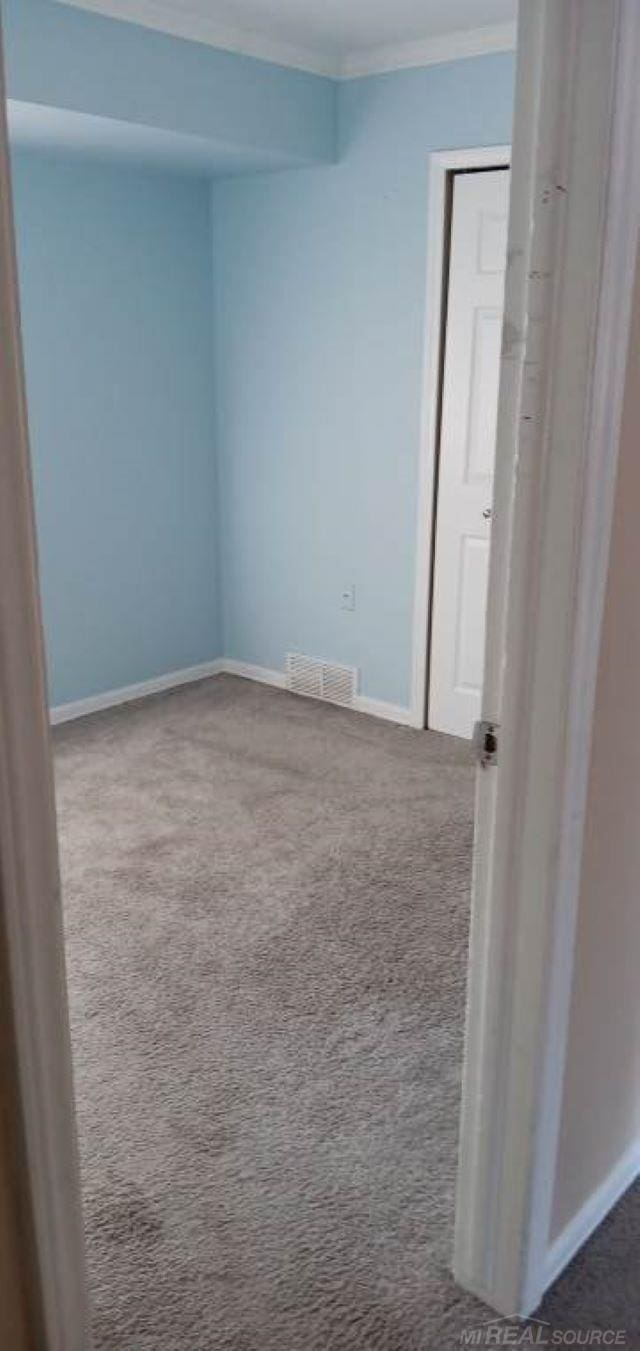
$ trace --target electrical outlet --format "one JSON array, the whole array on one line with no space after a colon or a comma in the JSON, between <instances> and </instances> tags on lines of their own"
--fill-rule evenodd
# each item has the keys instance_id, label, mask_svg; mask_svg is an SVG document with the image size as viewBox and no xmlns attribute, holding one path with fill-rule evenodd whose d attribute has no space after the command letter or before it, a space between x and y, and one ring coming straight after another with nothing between
<instances>
[{"instance_id":1,"label":"electrical outlet","mask_svg":"<svg viewBox=\"0 0 640 1351\"><path fill-rule=\"evenodd\" d=\"M356 607L356 597L355 584L351 583L344 587L341 593L340 607L344 610L349 611L354 611Z\"/></svg>"}]
</instances>

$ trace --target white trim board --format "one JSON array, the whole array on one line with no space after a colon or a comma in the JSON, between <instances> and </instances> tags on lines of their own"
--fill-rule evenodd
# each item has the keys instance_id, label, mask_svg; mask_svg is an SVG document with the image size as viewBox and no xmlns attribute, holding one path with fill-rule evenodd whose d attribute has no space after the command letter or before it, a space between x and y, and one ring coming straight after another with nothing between
<instances>
[{"instance_id":1,"label":"white trim board","mask_svg":"<svg viewBox=\"0 0 640 1351\"><path fill-rule=\"evenodd\" d=\"M438 413L442 315L444 299L443 282L447 175L456 171L510 166L511 146L503 145L437 151L429 154L427 260L427 274L425 304L424 363L417 501L416 562L412 643L412 672L411 709L413 725L424 726L427 702L428 646L428 627L431 581L432 542L434 525L434 492L438 435Z\"/></svg>"},{"instance_id":2,"label":"white trim board","mask_svg":"<svg viewBox=\"0 0 640 1351\"><path fill-rule=\"evenodd\" d=\"M286 689L286 677L285 672L233 659L224 659L223 666L224 673L233 675L277 688Z\"/></svg>"},{"instance_id":3,"label":"white trim board","mask_svg":"<svg viewBox=\"0 0 640 1351\"><path fill-rule=\"evenodd\" d=\"M494 496L497 504L492 538L483 715L500 724L498 765L477 774L476 837L454 1268L456 1279L502 1313L528 1315L538 1306L555 1263L570 1255L571 1231L563 1249L552 1240L551 1229L564 1084L591 739L640 210L640 86L635 75L640 57L640 8L635 0L539 0L521 7L505 314ZM573 1239L587 1228L584 1211L574 1220ZM586 1214L597 1222L597 1205L590 1197Z\"/></svg>"},{"instance_id":4,"label":"white trim board","mask_svg":"<svg viewBox=\"0 0 640 1351\"><path fill-rule=\"evenodd\" d=\"M286 677L284 672L227 658L218 658L209 662L169 673L135 684L104 692L84 699L52 707L50 711L50 725L57 725L192 683L220 674L229 674L280 689L286 689ZM403 706L358 694L349 708L353 711L406 726L413 726L411 710Z\"/></svg>"},{"instance_id":5,"label":"white trim board","mask_svg":"<svg viewBox=\"0 0 640 1351\"><path fill-rule=\"evenodd\" d=\"M0 920L2 930L4 997L2 1018L3 1104L16 1152L11 1168L12 1198L2 1205L2 1244L10 1259L14 1252L21 1278L9 1295L3 1288L2 1328L7 1331L6 1300L13 1329L8 1338L14 1351L37 1345L43 1351L91 1351L90 1306L86 1268L64 959L64 946L52 768L46 713L45 661L38 587L37 554L20 330L2 52L0 36L0 441L0 738Z\"/></svg>"},{"instance_id":6,"label":"white trim board","mask_svg":"<svg viewBox=\"0 0 640 1351\"><path fill-rule=\"evenodd\" d=\"M220 658L213 661L171 672L134 684L103 692L80 700L69 702L55 706L50 709L50 721L53 726L159 693L207 678L221 672L224 668Z\"/></svg>"},{"instance_id":7,"label":"white trim board","mask_svg":"<svg viewBox=\"0 0 640 1351\"><path fill-rule=\"evenodd\" d=\"M556 873L556 902L552 918L547 1006L550 1022L549 1053L545 1058L539 1089L541 1109L535 1163L534 1247L530 1264L529 1279L532 1301L538 1296L535 1265L547 1272L553 1192L549 1160L557 1155L562 1113L564 1069L568 1046L571 988L568 976L574 961L582 858L601 635L612 532L619 446L640 221L640 88L637 77L640 54L640 8L635 0L616 0L610 58L608 139L602 158L606 177L597 288L597 311L592 322L590 387L584 438L582 498L577 510L579 524L572 602L574 621L568 653L570 664L566 705L559 724L566 738L562 769ZM574 1221L575 1229L591 1213L594 1227L607 1211L596 1217L597 1203L613 1205L624 1189L622 1179L631 1159L624 1155L606 1183L590 1198ZM564 387L557 400L558 441L568 450L566 394ZM593 66L585 81L583 123L587 123L596 93ZM594 172L596 141L586 133L583 161L589 174ZM567 534L570 512L565 512L558 528ZM599 56L595 69L602 80L604 56ZM597 0L589 0L600 22ZM551 485L551 500L558 502ZM617 1177L621 1189L614 1194Z\"/></svg>"},{"instance_id":8,"label":"white trim board","mask_svg":"<svg viewBox=\"0 0 640 1351\"><path fill-rule=\"evenodd\" d=\"M343 60L338 78L345 80L406 69L416 68L486 55L497 52L514 51L516 46L516 24L507 22L454 32L410 42L375 47L349 53Z\"/></svg>"},{"instance_id":9,"label":"white trim board","mask_svg":"<svg viewBox=\"0 0 640 1351\"><path fill-rule=\"evenodd\" d=\"M640 1139L635 1141L618 1161L604 1180L590 1195L577 1213L554 1240L546 1253L544 1278L545 1289L552 1284L628 1189L640 1175Z\"/></svg>"},{"instance_id":10,"label":"white trim board","mask_svg":"<svg viewBox=\"0 0 640 1351\"><path fill-rule=\"evenodd\" d=\"M305 47L272 37L266 31L250 30L219 22L215 17L173 5L167 0L56 0L61 4L142 26L243 56L337 80L345 80L410 68L414 68L516 49L516 22L508 22L455 31L411 41L356 49L341 56L320 47Z\"/></svg>"},{"instance_id":11,"label":"white trim board","mask_svg":"<svg viewBox=\"0 0 640 1351\"><path fill-rule=\"evenodd\" d=\"M361 713L405 726L413 726L412 710L404 706L362 695L356 695L352 703L348 708L352 711ZM222 662L222 670L227 673L282 689L287 689L286 676L284 672L225 658ZM333 707L340 707L340 705L329 704Z\"/></svg>"},{"instance_id":12,"label":"white trim board","mask_svg":"<svg viewBox=\"0 0 640 1351\"><path fill-rule=\"evenodd\" d=\"M172 5L165 0L55 0L58 3L120 21L133 23L175 37L195 42L228 52L328 78L336 78L336 61L320 52L272 38L266 33L252 31L221 23L213 16L191 12L185 7Z\"/></svg>"}]
</instances>

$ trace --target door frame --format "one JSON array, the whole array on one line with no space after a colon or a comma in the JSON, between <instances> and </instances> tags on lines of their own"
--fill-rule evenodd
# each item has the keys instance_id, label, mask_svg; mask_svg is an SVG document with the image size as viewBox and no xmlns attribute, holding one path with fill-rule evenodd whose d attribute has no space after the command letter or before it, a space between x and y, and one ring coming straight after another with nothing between
<instances>
[{"instance_id":1,"label":"door frame","mask_svg":"<svg viewBox=\"0 0 640 1351\"><path fill-rule=\"evenodd\" d=\"M476 892L486 904L474 915L455 1256L455 1276L502 1312L529 1312L552 1276L548 1218L554 1171L574 945L575 914L602 608L607 566L631 294L640 210L640 7L635 0L525 0L520 12L516 129L506 302L513 327L503 353L497 460L498 549L492 539L492 569L503 559L495 620L506 642L487 658L500 668L500 741L498 766L477 777L481 840L498 841L489 856L476 850ZM41 1298L43 1325L38 1351L87 1351L89 1336L47 708L16 282L4 104L0 88L0 475L0 734L3 744L0 778L0 919L9 949L11 1020L18 1068L4 1087L22 1124L25 1162L19 1178L32 1220L35 1256L19 1233L26 1265ZM553 396L584 343L585 303L588 311L588 355L561 412ZM606 28L604 41L594 42L594 25ZM554 566L556 587L548 586L548 567Z\"/></svg>"},{"instance_id":2,"label":"door frame","mask_svg":"<svg viewBox=\"0 0 640 1351\"><path fill-rule=\"evenodd\" d=\"M476 834L454 1258L455 1279L504 1314L526 1316L616 1202L621 1190L619 1169L591 1196L558 1237L552 1233L552 1212L564 1087L592 733L640 220L640 9L637 0L525 0L520 9L512 174L482 717L498 726L498 764L476 772Z\"/></svg>"},{"instance_id":3,"label":"door frame","mask_svg":"<svg viewBox=\"0 0 640 1351\"><path fill-rule=\"evenodd\" d=\"M24 1290L23 1315L15 1315L12 1351L90 1351L91 1338L67 996L49 718L20 325L3 64L0 37L0 978L7 982L0 1005L0 1043L3 1073L1 1110L17 1137L11 1158L10 1183L17 1197L11 1235L2 1231L10 1216L2 1213L3 1195L0 1190L0 1236L4 1252L11 1241ZM17 1302L19 1291L0 1292L2 1302ZM5 1131L0 1129L0 1148L6 1147Z\"/></svg>"},{"instance_id":4,"label":"door frame","mask_svg":"<svg viewBox=\"0 0 640 1351\"><path fill-rule=\"evenodd\" d=\"M457 171L508 168L511 160L511 145L502 144L433 151L428 158L427 266L426 273L423 386L422 390L420 450L418 469L417 500L416 554L412 643L412 671L410 709L410 724L421 729L428 725L428 686L430 659L433 558L437 510L436 495L442 367L446 334L444 325L446 300L445 269L448 256L448 178Z\"/></svg>"}]
</instances>

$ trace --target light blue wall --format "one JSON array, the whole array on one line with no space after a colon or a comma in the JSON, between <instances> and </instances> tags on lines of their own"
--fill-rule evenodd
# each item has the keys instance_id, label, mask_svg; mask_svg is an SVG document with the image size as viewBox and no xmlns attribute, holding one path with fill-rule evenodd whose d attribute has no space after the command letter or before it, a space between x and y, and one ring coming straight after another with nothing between
<instances>
[{"instance_id":1,"label":"light blue wall","mask_svg":"<svg viewBox=\"0 0 640 1351\"><path fill-rule=\"evenodd\" d=\"M227 656L279 669L290 648L360 666L364 694L405 705L409 702L416 526L416 503L424 327L428 152L435 149L509 142L511 129L514 59L503 54L348 82L339 91L340 162L334 166L216 183L213 187L213 232L217 443L223 504L224 639ZM358 602L354 613L340 610L341 588L353 581Z\"/></svg>"},{"instance_id":2,"label":"light blue wall","mask_svg":"<svg viewBox=\"0 0 640 1351\"><path fill-rule=\"evenodd\" d=\"M49 0L2 0L8 96L18 101L193 137L209 142L223 162L235 161L237 169L262 161L267 164L315 162L335 157L335 84L330 80L175 38L148 28L98 15Z\"/></svg>"},{"instance_id":3,"label":"light blue wall","mask_svg":"<svg viewBox=\"0 0 640 1351\"><path fill-rule=\"evenodd\" d=\"M24 151L13 156L24 337L52 702L70 701L224 655L279 670L291 648L359 666L365 695L405 705L409 702L426 262L428 153L432 149L509 141L514 58L504 54L348 82L337 88L340 159L334 164L213 182ZM356 584L356 611L340 609L342 587ZM25 0L28 15L37 15L43 0Z\"/></svg>"},{"instance_id":4,"label":"light blue wall","mask_svg":"<svg viewBox=\"0 0 640 1351\"><path fill-rule=\"evenodd\" d=\"M215 460L213 454L210 213L209 183L23 154L14 157L14 187L23 331L44 610L52 702L56 705L211 659L220 652L217 607Z\"/></svg>"}]
</instances>

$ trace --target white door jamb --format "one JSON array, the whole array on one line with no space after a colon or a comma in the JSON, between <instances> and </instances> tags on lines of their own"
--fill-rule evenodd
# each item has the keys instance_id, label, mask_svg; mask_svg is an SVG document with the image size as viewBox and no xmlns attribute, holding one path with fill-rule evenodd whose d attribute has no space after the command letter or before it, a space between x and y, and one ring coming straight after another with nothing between
<instances>
[{"instance_id":1,"label":"white door jamb","mask_svg":"<svg viewBox=\"0 0 640 1351\"><path fill-rule=\"evenodd\" d=\"M498 765L478 774L472 929L454 1266L457 1280L504 1314L528 1314L536 1308L550 1279L559 1273L550 1263L550 1226L562 1100L591 737L640 212L640 7L635 0L526 0L520 8L517 87L484 692L483 716L499 724Z\"/></svg>"},{"instance_id":2,"label":"white door jamb","mask_svg":"<svg viewBox=\"0 0 640 1351\"><path fill-rule=\"evenodd\" d=\"M417 501L416 554L412 648L411 724L421 728L426 725L429 627L433 533L435 525L434 501L438 440L438 417L443 334L442 330L443 308L446 299L443 288L446 245L446 195L448 174L456 171L508 167L511 159L511 147L500 145L436 151L429 155L426 301L424 345L424 366Z\"/></svg>"},{"instance_id":3,"label":"white door jamb","mask_svg":"<svg viewBox=\"0 0 640 1351\"><path fill-rule=\"evenodd\" d=\"M22 1125L21 1154L25 1162L16 1183L26 1199L32 1242L18 1234L23 1271L39 1307L37 1341L43 1351L90 1351L89 1314L66 988L56 829L34 521L17 293L4 86L0 61L0 747L0 921L8 953L9 985L17 1074L8 1075L3 1090Z\"/></svg>"}]
</instances>

